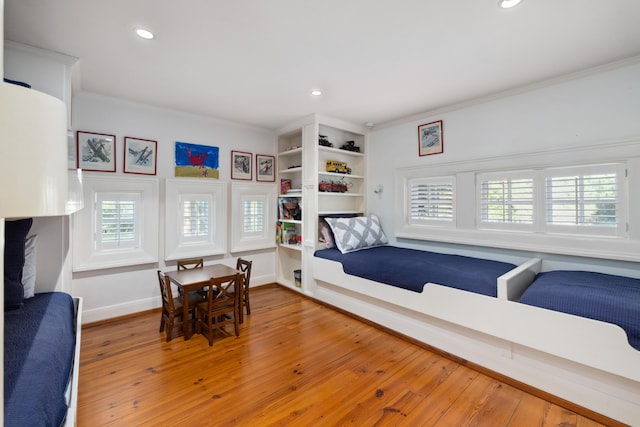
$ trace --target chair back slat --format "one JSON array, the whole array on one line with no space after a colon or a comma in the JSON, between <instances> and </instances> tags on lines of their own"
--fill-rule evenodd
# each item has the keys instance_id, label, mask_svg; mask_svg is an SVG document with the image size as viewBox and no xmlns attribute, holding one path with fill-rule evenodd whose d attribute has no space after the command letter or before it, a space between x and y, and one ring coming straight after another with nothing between
<instances>
[{"instance_id":1,"label":"chair back slat","mask_svg":"<svg viewBox=\"0 0 640 427\"><path fill-rule=\"evenodd\" d=\"M189 259L185 259L179 260L177 262L177 269L180 270L185 270L195 268L203 268L204 264L204 262L203 258L193 258Z\"/></svg>"}]
</instances>

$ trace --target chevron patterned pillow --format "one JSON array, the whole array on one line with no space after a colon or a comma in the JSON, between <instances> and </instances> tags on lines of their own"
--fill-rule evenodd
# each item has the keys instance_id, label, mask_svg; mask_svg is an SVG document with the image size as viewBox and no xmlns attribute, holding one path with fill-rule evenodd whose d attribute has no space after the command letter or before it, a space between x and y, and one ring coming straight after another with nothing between
<instances>
[{"instance_id":1,"label":"chevron patterned pillow","mask_svg":"<svg viewBox=\"0 0 640 427\"><path fill-rule=\"evenodd\" d=\"M343 253L353 252L358 250L376 246L386 245L388 241L381 227L379 219L376 215L371 215L367 217L337 218L326 218L327 223L329 224L334 234L335 242L338 249Z\"/></svg>"}]
</instances>

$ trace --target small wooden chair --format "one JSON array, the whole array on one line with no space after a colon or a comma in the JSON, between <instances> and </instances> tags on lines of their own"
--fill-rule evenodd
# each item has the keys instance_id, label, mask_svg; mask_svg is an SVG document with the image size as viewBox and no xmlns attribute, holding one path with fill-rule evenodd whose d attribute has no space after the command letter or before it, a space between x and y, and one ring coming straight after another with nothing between
<instances>
[{"instance_id":1,"label":"small wooden chair","mask_svg":"<svg viewBox=\"0 0 640 427\"><path fill-rule=\"evenodd\" d=\"M178 298L173 298L171 287L170 279L162 273L159 269L157 272L162 299L162 313L160 327L160 332L164 331L166 325L166 341L169 342L173 337L173 332L174 328L182 328L184 321L189 321L189 319L183 319L183 306ZM176 318L182 319L180 322L174 323Z\"/></svg>"},{"instance_id":2,"label":"small wooden chair","mask_svg":"<svg viewBox=\"0 0 640 427\"><path fill-rule=\"evenodd\" d=\"M224 332L223 328L227 325L234 324L235 337L239 337L239 306L242 275L238 273L231 281L218 278L212 278L209 286L207 300L196 304L196 332L207 336L209 342L209 346L213 346L213 338L215 331L219 329Z\"/></svg>"},{"instance_id":3,"label":"small wooden chair","mask_svg":"<svg viewBox=\"0 0 640 427\"><path fill-rule=\"evenodd\" d=\"M204 262L203 258L192 258L188 259L177 260L177 271L204 267ZM191 291L189 294L189 298L190 304L194 304L205 299L206 297L206 293L201 291ZM182 300L183 294L183 290L180 288L178 288L179 296Z\"/></svg>"},{"instance_id":4,"label":"small wooden chair","mask_svg":"<svg viewBox=\"0 0 640 427\"><path fill-rule=\"evenodd\" d=\"M241 278L242 283L240 299L240 323L243 323L244 318L243 307L246 307L246 311L247 315L251 315L249 296L250 277L251 275L252 261L242 259L238 258L236 266L236 270L240 271L244 274Z\"/></svg>"}]
</instances>

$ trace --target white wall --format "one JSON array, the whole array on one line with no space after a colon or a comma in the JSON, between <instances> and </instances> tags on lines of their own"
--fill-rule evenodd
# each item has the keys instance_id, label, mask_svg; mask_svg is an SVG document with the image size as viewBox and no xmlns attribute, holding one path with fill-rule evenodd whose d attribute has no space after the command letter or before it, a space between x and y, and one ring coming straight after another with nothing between
<instances>
[{"instance_id":1,"label":"white wall","mask_svg":"<svg viewBox=\"0 0 640 427\"><path fill-rule=\"evenodd\" d=\"M563 148L588 146L629 139L640 139L640 61L636 60L558 82L551 85L449 110L440 114L429 115L372 131L369 136L368 155L368 211L379 215L383 225L392 242L406 246L446 252L454 251L472 256L490 253L498 257L512 255L513 251L468 247L413 240L397 241L394 236L394 170L401 167L430 165ZM417 125L443 120L444 154L419 157ZM635 276L639 275L637 263L620 263L604 260L580 260L569 257L549 256L557 269L566 261L595 263L607 268L621 269L619 273L631 272ZM373 194L373 189L382 184L384 191L379 195Z\"/></svg>"},{"instance_id":2,"label":"white wall","mask_svg":"<svg viewBox=\"0 0 640 427\"><path fill-rule=\"evenodd\" d=\"M158 140L158 168L157 175L160 185L159 263L122 268L73 273L71 294L84 298L84 322L90 322L158 307L160 302L156 270L175 269L175 263L164 264L164 179L174 177L174 141L179 141L219 147L220 180L230 182L230 159L232 150L263 154L276 154L275 137L273 132L232 123L92 94L82 93L73 98L73 121L75 130L112 134L116 134L117 169L116 176L123 176L123 145L125 136ZM252 286L275 281L275 250L269 250L229 254L219 257L205 258L205 263L222 262L235 266L235 258L239 256L253 260L252 277ZM109 175L101 172L84 172L90 174Z\"/></svg>"}]
</instances>

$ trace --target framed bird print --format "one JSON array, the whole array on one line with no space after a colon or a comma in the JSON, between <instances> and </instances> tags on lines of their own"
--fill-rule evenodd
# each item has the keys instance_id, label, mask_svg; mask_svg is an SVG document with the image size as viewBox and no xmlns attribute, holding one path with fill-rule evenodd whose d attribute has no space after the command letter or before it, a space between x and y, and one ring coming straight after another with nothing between
<instances>
[{"instance_id":1,"label":"framed bird print","mask_svg":"<svg viewBox=\"0 0 640 427\"><path fill-rule=\"evenodd\" d=\"M76 135L77 153L77 167L87 171L116 172L116 135L94 133L94 132L77 131Z\"/></svg>"},{"instance_id":2,"label":"framed bird print","mask_svg":"<svg viewBox=\"0 0 640 427\"><path fill-rule=\"evenodd\" d=\"M130 137L124 137L124 173L151 175L156 175L157 167L157 141Z\"/></svg>"}]
</instances>

